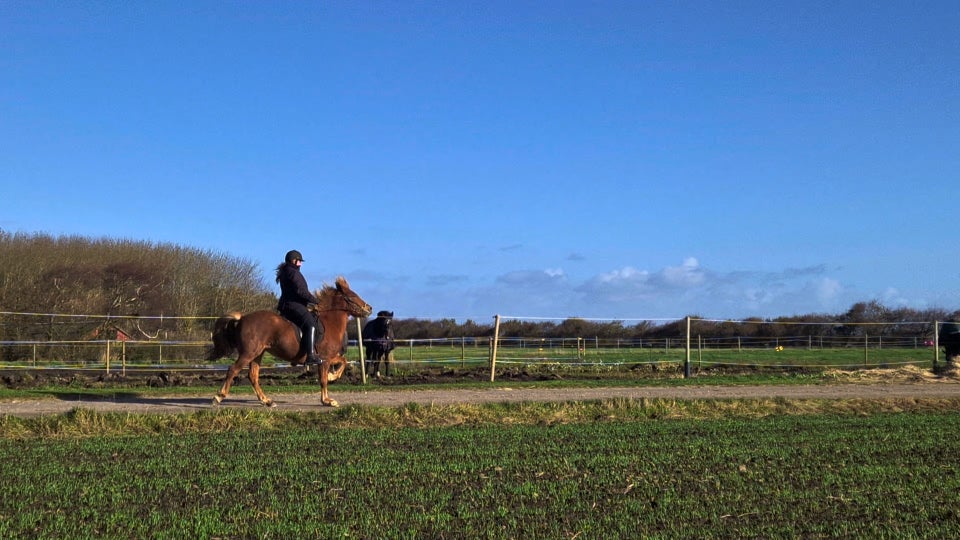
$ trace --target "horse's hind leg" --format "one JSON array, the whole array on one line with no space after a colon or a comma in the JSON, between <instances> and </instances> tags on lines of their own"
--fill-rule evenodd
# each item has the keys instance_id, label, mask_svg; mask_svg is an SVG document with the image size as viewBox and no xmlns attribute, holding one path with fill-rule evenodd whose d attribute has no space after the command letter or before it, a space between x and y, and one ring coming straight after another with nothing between
<instances>
[{"instance_id":1,"label":"horse's hind leg","mask_svg":"<svg viewBox=\"0 0 960 540\"><path fill-rule=\"evenodd\" d=\"M339 379L344 374L347 363L345 359L341 356L338 356L329 361L329 369L326 378L327 382L333 382Z\"/></svg>"},{"instance_id":2,"label":"horse's hind leg","mask_svg":"<svg viewBox=\"0 0 960 540\"><path fill-rule=\"evenodd\" d=\"M250 359L244 359L242 354L228 369L225 380L219 392L215 396L213 400L213 405L218 405L226 398L229 393L233 380L239 373L250 361Z\"/></svg>"},{"instance_id":3,"label":"horse's hind leg","mask_svg":"<svg viewBox=\"0 0 960 540\"><path fill-rule=\"evenodd\" d=\"M274 407L275 403L264 394L259 384L259 379L260 363L262 356L262 354L252 362L249 369L248 377L255 392L261 404L262 404L268 407Z\"/></svg>"}]
</instances>

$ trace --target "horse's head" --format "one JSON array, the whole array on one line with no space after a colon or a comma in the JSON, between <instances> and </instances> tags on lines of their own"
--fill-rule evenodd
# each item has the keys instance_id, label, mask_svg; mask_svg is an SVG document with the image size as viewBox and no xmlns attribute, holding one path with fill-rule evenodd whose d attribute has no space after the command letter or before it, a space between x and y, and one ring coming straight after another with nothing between
<instances>
[{"instance_id":1,"label":"horse's head","mask_svg":"<svg viewBox=\"0 0 960 540\"><path fill-rule=\"evenodd\" d=\"M385 334L392 332L391 327L392 326L393 312L389 311L382 310L377 313L377 317L375 321L379 326L382 332Z\"/></svg>"},{"instance_id":2,"label":"horse's head","mask_svg":"<svg viewBox=\"0 0 960 540\"><path fill-rule=\"evenodd\" d=\"M372 312L372 307L351 289L347 281L343 276L339 276L336 281L336 288L342 295L348 306L347 311L353 316L358 318L369 316Z\"/></svg>"},{"instance_id":3,"label":"horse's head","mask_svg":"<svg viewBox=\"0 0 960 540\"><path fill-rule=\"evenodd\" d=\"M323 289L316 294L319 302L316 308L316 312L333 311L345 311L350 315L359 318L368 316L372 311L372 307L368 304L357 294L352 290L344 277L341 276L336 279L335 286L331 286L325 285Z\"/></svg>"}]
</instances>

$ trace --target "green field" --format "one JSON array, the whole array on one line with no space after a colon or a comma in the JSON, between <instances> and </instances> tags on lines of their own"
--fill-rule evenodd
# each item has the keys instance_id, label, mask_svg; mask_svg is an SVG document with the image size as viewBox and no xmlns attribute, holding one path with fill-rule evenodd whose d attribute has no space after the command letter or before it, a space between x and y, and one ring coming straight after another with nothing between
<instances>
[{"instance_id":1,"label":"green field","mask_svg":"<svg viewBox=\"0 0 960 540\"><path fill-rule=\"evenodd\" d=\"M690 349L689 370L694 375L719 368L772 369L869 369L914 366L930 369L934 364L934 351L930 348L849 348L827 349L800 347L785 347L782 351L773 348L741 349L722 348L714 349ZM548 349L507 347L498 350L496 363L497 369L557 370L572 369L616 376L617 372L645 369L682 369L687 359L686 348L586 348L578 352L577 348L556 348ZM438 366L457 368L481 368L490 364L486 349L434 346L399 348L394 352L394 372L402 374ZM354 354L349 358L356 360L358 355Z\"/></svg>"},{"instance_id":2,"label":"green field","mask_svg":"<svg viewBox=\"0 0 960 540\"><path fill-rule=\"evenodd\" d=\"M700 344L695 341L691 344L690 359L692 369L708 369L713 366L832 368L858 369L910 365L931 367L936 355L932 347L884 345L874 342L869 346L819 347L815 341L797 343L770 339L765 346L738 347L730 344L721 347ZM679 338L642 347L610 346L609 342L566 340L564 346L537 346L537 340L504 341L497 351L497 366L578 366L604 368L631 367L638 365L681 364L686 360L685 342ZM433 367L479 367L489 365L490 356L489 339L464 342L452 340L401 341L393 354L395 367L406 373ZM118 345L114 343L109 350L109 368L113 371L129 368L160 367L165 368L228 365L232 359L224 357L215 362L203 362L208 343L175 344L129 343ZM51 360L59 351L52 345L5 345L9 359L0 363L0 367L60 367L107 368L107 346L100 344L76 345L70 360ZM355 363L360 357L359 350L354 346L347 350L346 358ZM266 354L263 365L274 365L274 359ZM786 343L781 351L776 348L779 343Z\"/></svg>"},{"instance_id":3,"label":"green field","mask_svg":"<svg viewBox=\"0 0 960 540\"><path fill-rule=\"evenodd\" d=\"M960 414L960 403L894 403L849 409L816 403L811 414L780 414L775 411L800 411L800 403L616 401L597 403L497 405L473 408L408 406L397 410L351 407L325 414L278 414L267 411L222 411L170 417L102 415L82 410L57 418L17 419L0 416L0 450L6 458L0 513L0 535L11 538L576 538L646 537L681 538L803 537L944 538L960 536Z\"/></svg>"}]
</instances>

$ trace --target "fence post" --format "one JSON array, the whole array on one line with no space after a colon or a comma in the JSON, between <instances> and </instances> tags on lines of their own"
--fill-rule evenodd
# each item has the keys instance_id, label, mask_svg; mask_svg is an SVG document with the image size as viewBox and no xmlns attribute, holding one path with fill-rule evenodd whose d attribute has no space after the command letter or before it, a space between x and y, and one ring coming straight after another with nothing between
<instances>
[{"instance_id":1,"label":"fence post","mask_svg":"<svg viewBox=\"0 0 960 540\"><path fill-rule=\"evenodd\" d=\"M361 371L361 376L362 384L366 384L367 380L367 375L365 369L365 353L363 345L361 322L358 318L355 317L356 322L357 326L358 343L359 359Z\"/></svg>"},{"instance_id":2,"label":"fence post","mask_svg":"<svg viewBox=\"0 0 960 540\"><path fill-rule=\"evenodd\" d=\"M690 368L691 346L691 337L690 333L691 327L691 320L690 316L686 316L686 348L684 364L684 378L690 378Z\"/></svg>"},{"instance_id":3,"label":"fence post","mask_svg":"<svg viewBox=\"0 0 960 540\"><path fill-rule=\"evenodd\" d=\"M500 316L495 314L495 325L493 339L491 346L491 352L490 365L491 369L490 378L490 382L494 382L495 378L495 368L498 345L499 337Z\"/></svg>"},{"instance_id":4,"label":"fence post","mask_svg":"<svg viewBox=\"0 0 960 540\"><path fill-rule=\"evenodd\" d=\"M110 372L110 363L111 349L110 345L112 340L106 339L106 343L105 370L108 375Z\"/></svg>"},{"instance_id":5,"label":"fence post","mask_svg":"<svg viewBox=\"0 0 960 540\"><path fill-rule=\"evenodd\" d=\"M939 321L934 321L934 337L933 341L934 347L934 351L933 370L937 369L939 361Z\"/></svg>"},{"instance_id":6,"label":"fence post","mask_svg":"<svg viewBox=\"0 0 960 540\"><path fill-rule=\"evenodd\" d=\"M702 356L703 344L702 337L699 333L698 336L698 371L702 369Z\"/></svg>"},{"instance_id":7,"label":"fence post","mask_svg":"<svg viewBox=\"0 0 960 540\"><path fill-rule=\"evenodd\" d=\"M868 355L869 339L869 335L865 333L864 350L864 367L868 367Z\"/></svg>"}]
</instances>

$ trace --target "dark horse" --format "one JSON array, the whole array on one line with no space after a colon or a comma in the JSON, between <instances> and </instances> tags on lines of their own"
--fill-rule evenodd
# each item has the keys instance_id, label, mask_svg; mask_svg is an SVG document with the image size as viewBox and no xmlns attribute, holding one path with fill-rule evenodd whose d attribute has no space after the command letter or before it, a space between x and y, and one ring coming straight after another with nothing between
<instances>
[{"instance_id":1,"label":"dark horse","mask_svg":"<svg viewBox=\"0 0 960 540\"><path fill-rule=\"evenodd\" d=\"M948 367L955 367L960 365L960 318L955 317L946 322L941 323L938 338L938 344L945 349L946 362Z\"/></svg>"},{"instance_id":2,"label":"dark horse","mask_svg":"<svg viewBox=\"0 0 960 540\"><path fill-rule=\"evenodd\" d=\"M393 312L387 311L378 311L377 318L368 322L363 329L363 343L367 360L365 368L368 375L372 374L375 369L379 377L379 367L382 360L386 375L390 376L390 353L395 348L392 324Z\"/></svg>"},{"instance_id":3,"label":"dark horse","mask_svg":"<svg viewBox=\"0 0 960 540\"><path fill-rule=\"evenodd\" d=\"M274 402L264 394L258 382L262 356L266 351L278 358L290 361L291 365L303 365L306 360L306 351L300 351L300 342L295 325L273 311L261 310L242 315L234 313L223 316L215 322L212 338L213 346L208 355L207 360L213 360L239 352L237 359L229 368L223 386L213 399L215 406L227 397L233 380L243 369L249 368L248 377L259 400L265 406L274 406ZM343 355L343 345L349 317L367 317L373 309L353 291L344 277L337 277L335 287L327 285L317 292L318 304L310 307L324 328L324 335L315 346L317 355L323 360L317 372L321 387L321 400L325 405L338 406L337 402L328 396L327 383L337 380L343 373L347 362Z\"/></svg>"}]
</instances>

